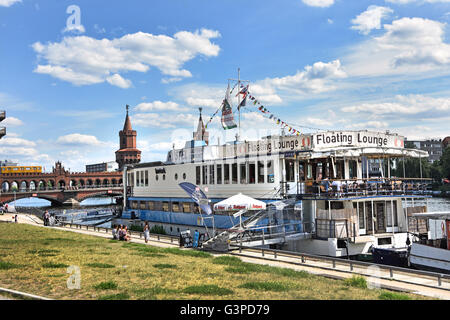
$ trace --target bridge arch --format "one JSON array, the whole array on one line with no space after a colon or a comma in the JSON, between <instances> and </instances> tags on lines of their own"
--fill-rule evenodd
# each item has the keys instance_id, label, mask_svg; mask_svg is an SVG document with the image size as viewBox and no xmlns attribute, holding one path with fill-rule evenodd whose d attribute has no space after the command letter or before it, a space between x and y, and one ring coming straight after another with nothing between
<instances>
[{"instance_id":1,"label":"bridge arch","mask_svg":"<svg viewBox=\"0 0 450 320\"><path fill-rule=\"evenodd\" d=\"M19 191L19 183L17 181L13 181L11 184L11 191Z\"/></svg>"},{"instance_id":2,"label":"bridge arch","mask_svg":"<svg viewBox=\"0 0 450 320\"><path fill-rule=\"evenodd\" d=\"M55 184L54 180L51 179L47 181L47 188L49 189L53 189L55 188Z\"/></svg>"},{"instance_id":3,"label":"bridge arch","mask_svg":"<svg viewBox=\"0 0 450 320\"><path fill-rule=\"evenodd\" d=\"M62 188L66 186L66 182L63 180L59 180L58 183L58 188Z\"/></svg>"},{"instance_id":4,"label":"bridge arch","mask_svg":"<svg viewBox=\"0 0 450 320\"><path fill-rule=\"evenodd\" d=\"M111 181L112 185L117 185L117 181L114 177Z\"/></svg>"},{"instance_id":5,"label":"bridge arch","mask_svg":"<svg viewBox=\"0 0 450 320\"><path fill-rule=\"evenodd\" d=\"M10 189L10 183L8 181L4 181L2 184L2 192L8 192Z\"/></svg>"},{"instance_id":6,"label":"bridge arch","mask_svg":"<svg viewBox=\"0 0 450 320\"><path fill-rule=\"evenodd\" d=\"M41 190L45 190L47 186L47 184L44 180L40 180L38 184L38 189Z\"/></svg>"},{"instance_id":7,"label":"bridge arch","mask_svg":"<svg viewBox=\"0 0 450 320\"><path fill-rule=\"evenodd\" d=\"M79 185L78 184L77 180L73 179L71 179L69 183L70 188L71 187L75 187Z\"/></svg>"},{"instance_id":8,"label":"bridge arch","mask_svg":"<svg viewBox=\"0 0 450 320\"><path fill-rule=\"evenodd\" d=\"M32 181L30 181L29 185L29 189L34 191L35 190L37 189L36 183L33 179Z\"/></svg>"},{"instance_id":9,"label":"bridge arch","mask_svg":"<svg viewBox=\"0 0 450 320\"><path fill-rule=\"evenodd\" d=\"M101 180L100 179L96 179L95 181L95 185L97 186L101 186Z\"/></svg>"},{"instance_id":10,"label":"bridge arch","mask_svg":"<svg viewBox=\"0 0 450 320\"><path fill-rule=\"evenodd\" d=\"M79 182L78 181L80 187L84 187L85 185L85 180L84 179L80 179Z\"/></svg>"},{"instance_id":11,"label":"bridge arch","mask_svg":"<svg viewBox=\"0 0 450 320\"><path fill-rule=\"evenodd\" d=\"M109 180L105 178L103 181L103 186L109 186L110 182Z\"/></svg>"},{"instance_id":12,"label":"bridge arch","mask_svg":"<svg viewBox=\"0 0 450 320\"><path fill-rule=\"evenodd\" d=\"M93 186L93 180L92 179L88 179L86 183L87 186Z\"/></svg>"},{"instance_id":13,"label":"bridge arch","mask_svg":"<svg viewBox=\"0 0 450 320\"><path fill-rule=\"evenodd\" d=\"M28 185L27 181L22 181L20 184L20 191L27 191L28 189Z\"/></svg>"}]
</instances>

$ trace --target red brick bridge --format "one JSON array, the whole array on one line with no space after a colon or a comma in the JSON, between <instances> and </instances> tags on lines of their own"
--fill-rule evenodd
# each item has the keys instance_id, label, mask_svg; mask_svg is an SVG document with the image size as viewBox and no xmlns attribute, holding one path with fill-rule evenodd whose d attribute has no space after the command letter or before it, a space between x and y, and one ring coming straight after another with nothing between
<instances>
[{"instance_id":1,"label":"red brick bridge","mask_svg":"<svg viewBox=\"0 0 450 320\"><path fill-rule=\"evenodd\" d=\"M88 198L103 196L123 196L123 187L122 172L115 172L73 173L66 171L60 162L56 162L51 173L10 173L0 174L0 183L1 187L0 200L1 203L7 203L24 198L34 197L50 201L54 205L60 205L64 203L68 203L74 200L80 202Z\"/></svg>"}]
</instances>

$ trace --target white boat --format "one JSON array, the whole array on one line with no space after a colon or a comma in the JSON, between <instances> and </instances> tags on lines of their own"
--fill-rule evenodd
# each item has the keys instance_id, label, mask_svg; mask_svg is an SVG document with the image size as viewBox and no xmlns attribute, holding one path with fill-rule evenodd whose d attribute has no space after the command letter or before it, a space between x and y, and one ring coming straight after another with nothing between
<instances>
[{"instance_id":1,"label":"white boat","mask_svg":"<svg viewBox=\"0 0 450 320\"><path fill-rule=\"evenodd\" d=\"M419 269L441 272L450 273L450 212L439 212L435 213L417 214L413 215L413 217L418 220L423 220L425 223L425 229L426 233L419 234L420 240L411 244L409 255L409 261L410 265ZM420 233L421 230L414 230Z\"/></svg>"},{"instance_id":2,"label":"white boat","mask_svg":"<svg viewBox=\"0 0 450 320\"><path fill-rule=\"evenodd\" d=\"M283 249L336 257L370 253L370 248L405 248L408 235L408 214L427 211L426 205L418 204L417 198L426 199L431 196L424 194L426 183L424 179L391 177L390 159L423 158L428 156L428 152L404 147L405 137L393 133L366 131L328 131L306 134L268 136L254 141L234 141L220 145L208 144L208 136L200 113L198 129L186 143L184 148L169 150L165 161L128 165L124 170L124 190L126 194L122 217L113 223L143 224L147 221L151 227L155 225L162 226L168 234L177 235L186 230L194 231L215 228L217 232L232 232L242 219L252 221L247 227L245 236L239 238L248 244L277 246ZM183 182L189 182L197 186L207 195L211 208L217 203L234 195L241 193L266 203L267 209L255 215L249 212L236 216L218 210L207 216L199 212L199 207L178 184ZM373 179L369 174L369 159L383 159L383 165L380 169L381 176ZM273 202L287 199L291 200L285 207L270 206ZM221 239L234 239L232 235Z\"/></svg>"}]
</instances>

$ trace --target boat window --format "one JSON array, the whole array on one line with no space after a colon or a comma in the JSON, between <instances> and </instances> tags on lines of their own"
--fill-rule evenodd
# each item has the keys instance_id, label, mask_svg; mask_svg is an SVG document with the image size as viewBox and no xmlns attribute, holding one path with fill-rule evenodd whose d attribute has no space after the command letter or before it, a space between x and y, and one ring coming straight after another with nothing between
<instances>
[{"instance_id":1,"label":"boat window","mask_svg":"<svg viewBox=\"0 0 450 320\"><path fill-rule=\"evenodd\" d=\"M196 183L197 185L201 184L201 170L200 166L196 166Z\"/></svg>"},{"instance_id":2,"label":"boat window","mask_svg":"<svg viewBox=\"0 0 450 320\"><path fill-rule=\"evenodd\" d=\"M145 186L144 181L144 171L142 171L140 172L141 176L141 186L144 187Z\"/></svg>"},{"instance_id":3,"label":"boat window","mask_svg":"<svg viewBox=\"0 0 450 320\"><path fill-rule=\"evenodd\" d=\"M250 184L254 184L256 183L256 179L255 174L256 174L255 169L255 164L256 163L253 162L249 163L249 182Z\"/></svg>"},{"instance_id":4,"label":"boat window","mask_svg":"<svg viewBox=\"0 0 450 320\"><path fill-rule=\"evenodd\" d=\"M215 180L215 176L214 178L215 173L214 169L214 165L210 165L209 168L209 184L214 184Z\"/></svg>"},{"instance_id":5,"label":"boat window","mask_svg":"<svg viewBox=\"0 0 450 320\"><path fill-rule=\"evenodd\" d=\"M155 178L156 180L157 182L159 180L159 176L157 174Z\"/></svg>"},{"instance_id":6,"label":"boat window","mask_svg":"<svg viewBox=\"0 0 450 320\"><path fill-rule=\"evenodd\" d=\"M264 162L262 161L258 161L258 169L257 173L258 177L258 183L264 183Z\"/></svg>"},{"instance_id":7,"label":"boat window","mask_svg":"<svg viewBox=\"0 0 450 320\"><path fill-rule=\"evenodd\" d=\"M228 164L224 164L224 182L225 184L229 184L230 182L230 165Z\"/></svg>"},{"instance_id":8,"label":"boat window","mask_svg":"<svg viewBox=\"0 0 450 320\"><path fill-rule=\"evenodd\" d=\"M241 184L245 184L247 183L246 164L247 163L241 163L240 166L240 182Z\"/></svg>"},{"instance_id":9,"label":"boat window","mask_svg":"<svg viewBox=\"0 0 450 320\"><path fill-rule=\"evenodd\" d=\"M148 186L149 184L148 173L149 173L146 169L145 174L145 186Z\"/></svg>"},{"instance_id":10,"label":"boat window","mask_svg":"<svg viewBox=\"0 0 450 320\"><path fill-rule=\"evenodd\" d=\"M233 184L237 184L238 180L238 174L237 163L233 163L231 167L232 169L232 182Z\"/></svg>"},{"instance_id":11,"label":"boat window","mask_svg":"<svg viewBox=\"0 0 450 320\"><path fill-rule=\"evenodd\" d=\"M285 160L286 179L287 182L294 182L295 180L295 176L294 161L292 160Z\"/></svg>"},{"instance_id":12,"label":"boat window","mask_svg":"<svg viewBox=\"0 0 450 320\"><path fill-rule=\"evenodd\" d=\"M354 203L354 207L355 209L357 208L359 209L358 213L359 223L359 229L364 229L366 228L365 224L364 209L364 203L362 202L360 203Z\"/></svg>"},{"instance_id":13,"label":"boat window","mask_svg":"<svg viewBox=\"0 0 450 320\"><path fill-rule=\"evenodd\" d=\"M185 202L182 204L183 210L183 212L188 213L192 212L191 211L191 207L189 202Z\"/></svg>"},{"instance_id":14,"label":"boat window","mask_svg":"<svg viewBox=\"0 0 450 320\"><path fill-rule=\"evenodd\" d=\"M218 184L222 184L222 166L223 165L219 164L217 166L217 179L216 183Z\"/></svg>"},{"instance_id":15,"label":"boat window","mask_svg":"<svg viewBox=\"0 0 450 320\"><path fill-rule=\"evenodd\" d=\"M168 212L169 210L169 202L162 202L162 211Z\"/></svg>"},{"instance_id":16,"label":"boat window","mask_svg":"<svg viewBox=\"0 0 450 320\"><path fill-rule=\"evenodd\" d=\"M174 177L176 181L177 179L178 181L178 174L176 172Z\"/></svg>"},{"instance_id":17,"label":"boat window","mask_svg":"<svg viewBox=\"0 0 450 320\"><path fill-rule=\"evenodd\" d=\"M186 173L183 173L183 180L186 180Z\"/></svg>"},{"instance_id":18,"label":"boat window","mask_svg":"<svg viewBox=\"0 0 450 320\"><path fill-rule=\"evenodd\" d=\"M140 185L140 173L138 170L136 173L136 186L139 187Z\"/></svg>"},{"instance_id":19,"label":"boat window","mask_svg":"<svg viewBox=\"0 0 450 320\"><path fill-rule=\"evenodd\" d=\"M267 162L267 183L274 183L275 181L274 173L274 169L273 160L271 160Z\"/></svg>"},{"instance_id":20,"label":"boat window","mask_svg":"<svg viewBox=\"0 0 450 320\"><path fill-rule=\"evenodd\" d=\"M350 160L349 163L349 177L352 178L357 178L357 161L355 160Z\"/></svg>"},{"instance_id":21,"label":"boat window","mask_svg":"<svg viewBox=\"0 0 450 320\"><path fill-rule=\"evenodd\" d=\"M151 210L155 210L155 203L153 201L149 201L148 204L148 209Z\"/></svg>"},{"instance_id":22,"label":"boat window","mask_svg":"<svg viewBox=\"0 0 450 320\"><path fill-rule=\"evenodd\" d=\"M134 173L131 173L131 186L134 186L135 185L134 178Z\"/></svg>"},{"instance_id":23,"label":"boat window","mask_svg":"<svg viewBox=\"0 0 450 320\"><path fill-rule=\"evenodd\" d=\"M298 171L299 169L299 181L305 181L305 173L304 169L305 171L304 165L305 164L301 163L299 165Z\"/></svg>"},{"instance_id":24,"label":"boat window","mask_svg":"<svg viewBox=\"0 0 450 320\"><path fill-rule=\"evenodd\" d=\"M391 213L392 209L391 207L391 203L390 201L386 203L387 207L387 225L388 227L392 227L392 217ZM394 201L393 205L394 217L393 215L394 221L394 227L397 227L398 225L397 208L396 201Z\"/></svg>"},{"instance_id":25,"label":"boat window","mask_svg":"<svg viewBox=\"0 0 450 320\"><path fill-rule=\"evenodd\" d=\"M179 212L181 211L180 208L179 202L172 202L172 211L175 212Z\"/></svg>"},{"instance_id":26,"label":"boat window","mask_svg":"<svg viewBox=\"0 0 450 320\"><path fill-rule=\"evenodd\" d=\"M344 203L341 201L331 201L331 208L332 210L335 209L337 210L344 209ZM329 205L330 201L325 201L325 209L327 210L329 209Z\"/></svg>"},{"instance_id":27,"label":"boat window","mask_svg":"<svg viewBox=\"0 0 450 320\"><path fill-rule=\"evenodd\" d=\"M138 207L138 201L131 201L131 208L133 209L137 209Z\"/></svg>"},{"instance_id":28,"label":"boat window","mask_svg":"<svg viewBox=\"0 0 450 320\"><path fill-rule=\"evenodd\" d=\"M146 202L144 201L140 201L140 209L142 210L146 210L147 209L146 206Z\"/></svg>"},{"instance_id":29,"label":"boat window","mask_svg":"<svg viewBox=\"0 0 450 320\"><path fill-rule=\"evenodd\" d=\"M207 184L207 166L205 165L203 166L202 167L203 170L202 175L202 184L205 184L203 185Z\"/></svg>"}]
</instances>

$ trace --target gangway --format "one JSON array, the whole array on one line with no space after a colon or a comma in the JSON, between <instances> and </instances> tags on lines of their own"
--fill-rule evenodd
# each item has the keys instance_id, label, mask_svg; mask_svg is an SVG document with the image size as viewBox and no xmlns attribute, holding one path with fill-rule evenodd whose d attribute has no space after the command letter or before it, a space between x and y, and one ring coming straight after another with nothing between
<instances>
[{"instance_id":1,"label":"gangway","mask_svg":"<svg viewBox=\"0 0 450 320\"><path fill-rule=\"evenodd\" d=\"M311 232L306 232L305 224L301 220L301 210L295 210L295 199L287 199L269 203L267 209L261 210L247 219L241 222L203 243L203 248L209 250L226 252L230 250L230 246L243 245L251 247L255 247L286 243L288 241L311 238ZM247 213L247 210L241 210L237 215L243 215Z\"/></svg>"}]
</instances>

